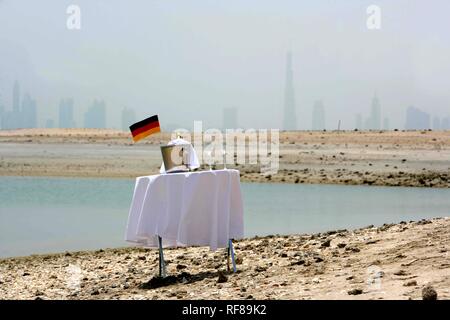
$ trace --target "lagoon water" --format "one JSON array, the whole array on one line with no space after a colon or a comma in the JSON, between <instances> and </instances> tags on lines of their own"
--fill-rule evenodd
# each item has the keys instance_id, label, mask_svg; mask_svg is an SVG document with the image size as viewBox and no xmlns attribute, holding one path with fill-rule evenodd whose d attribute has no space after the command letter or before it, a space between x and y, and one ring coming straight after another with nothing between
<instances>
[{"instance_id":1,"label":"lagoon water","mask_svg":"<svg viewBox=\"0 0 450 320\"><path fill-rule=\"evenodd\" d=\"M112 179L28 177L0 177L0 257L21 256L31 254L127 246L123 238L130 204L134 187L134 179ZM273 184L242 183L242 191L244 200L245 236L318 232L336 229L348 229L366 226L370 224L379 225L387 223L450 215L450 189L328 185Z\"/></svg>"}]
</instances>

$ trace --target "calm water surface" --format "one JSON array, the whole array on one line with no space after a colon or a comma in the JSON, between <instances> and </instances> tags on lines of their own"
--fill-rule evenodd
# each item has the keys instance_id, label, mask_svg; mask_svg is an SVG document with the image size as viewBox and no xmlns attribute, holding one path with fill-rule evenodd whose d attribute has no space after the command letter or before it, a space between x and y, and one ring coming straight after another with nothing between
<instances>
[{"instance_id":1,"label":"calm water surface","mask_svg":"<svg viewBox=\"0 0 450 320\"><path fill-rule=\"evenodd\" d=\"M134 187L134 179L95 179L16 177L0 177L0 257L19 256L28 254L127 246L123 238L130 204ZM324 185L274 184L250 184L242 183L242 191L244 200L245 236L276 234L308 233L337 229L362 227L370 224L379 225L385 223L450 215L450 189L441 189Z\"/></svg>"}]
</instances>

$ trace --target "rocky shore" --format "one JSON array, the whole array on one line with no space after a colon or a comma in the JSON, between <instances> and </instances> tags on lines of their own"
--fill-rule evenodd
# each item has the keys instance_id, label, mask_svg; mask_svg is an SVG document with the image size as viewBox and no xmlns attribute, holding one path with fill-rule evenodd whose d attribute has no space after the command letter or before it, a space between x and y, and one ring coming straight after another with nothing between
<instances>
[{"instance_id":1,"label":"rocky shore","mask_svg":"<svg viewBox=\"0 0 450 320\"><path fill-rule=\"evenodd\" d=\"M259 167L246 164L228 164L228 168L238 168L241 172L241 181L246 182L289 183L313 183L363 185L425 187L450 188L450 131L363 131L324 132L318 131L280 132L279 170L276 174L262 175ZM159 145L166 144L170 139L170 133L157 134L137 144L132 143L129 133L120 131L87 129L23 129L25 130L0 131L0 175L31 176L108 177L127 178L158 173L161 160Z\"/></svg>"},{"instance_id":2,"label":"rocky shore","mask_svg":"<svg viewBox=\"0 0 450 320\"><path fill-rule=\"evenodd\" d=\"M107 249L89 252L75 252L4 259L0 260L0 299L420 299L425 298L450 299L450 218L445 218L368 227L351 231L339 230L310 235L268 236L235 241L238 272L234 274L227 271L225 248L212 253L206 247L197 247L166 249L165 253L169 276L164 282L156 278L158 267L158 250L137 248Z\"/></svg>"}]
</instances>

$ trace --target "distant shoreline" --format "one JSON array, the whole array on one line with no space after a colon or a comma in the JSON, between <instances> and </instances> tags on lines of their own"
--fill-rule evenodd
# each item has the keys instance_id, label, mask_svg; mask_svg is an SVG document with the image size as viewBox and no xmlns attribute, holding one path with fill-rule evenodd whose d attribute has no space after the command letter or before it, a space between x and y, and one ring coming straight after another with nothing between
<instances>
[{"instance_id":1,"label":"distant shoreline","mask_svg":"<svg viewBox=\"0 0 450 320\"><path fill-rule=\"evenodd\" d=\"M165 249L169 275L175 276L177 280L172 284L153 288L150 281L157 273L157 249L123 248L59 253L0 259L0 299L421 299L421 291L424 286L430 284L437 290L439 299L450 299L450 286L448 253L450 249L450 219L448 217L356 229L351 231L337 230L308 235L273 236L257 237L235 241L238 273L234 274L226 272L226 258L224 248L212 253L207 247L194 247ZM218 271L225 273L225 279L218 281Z\"/></svg>"},{"instance_id":2,"label":"distant shoreline","mask_svg":"<svg viewBox=\"0 0 450 320\"><path fill-rule=\"evenodd\" d=\"M439 183L431 186L424 184L411 181L404 183L396 182L386 183L386 181L377 181L374 183L358 183L355 181L346 183L332 182L309 181L308 179L298 184L309 185L320 185L351 186L396 187L421 188L449 188L448 185ZM23 174L25 175L9 174L5 173L0 175L0 179L2 177L35 178L57 178L80 179L108 179L133 180L138 176L120 175L111 176L107 175L77 175L79 174L67 175L58 174L52 175L44 174L40 175L39 173L33 174ZM284 177L277 175L271 180L255 178L255 174L250 175L246 173L241 175L241 183L257 183L284 184L288 183L293 184L297 182L293 181L283 181ZM148 175L154 175L159 173L153 173ZM421 176L417 179L420 179L424 176Z\"/></svg>"},{"instance_id":3,"label":"distant shoreline","mask_svg":"<svg viewBox=\"0 0 450 320\"><path fill-rule=\"evenodd\" d=\"M245 182L366 185L390 186L428 187L450 188L450 131L344 131L338 132L306 131L280 132L280 167L278 173L273 175L262 175L257 165L227 165L228 168L235 168L241 171L241 181ZM161 161L159 145L166 144L170 137L170 133L163 133L151 136L141 143L133 144L129 133L115 130L97 129L24 129L8 131L0 130L0 176L43 176L133 178L145 175L158 174Z\"/></svg>"}]
</instances>

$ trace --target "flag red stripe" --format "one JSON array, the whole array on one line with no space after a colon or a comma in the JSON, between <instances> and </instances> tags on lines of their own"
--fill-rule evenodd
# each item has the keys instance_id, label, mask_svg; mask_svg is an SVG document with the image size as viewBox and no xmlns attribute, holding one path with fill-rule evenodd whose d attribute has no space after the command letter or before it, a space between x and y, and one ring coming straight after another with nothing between
<instances>
[{"instance_id":1,"label":"flag red stripe","mask_svg":"<svg viewBox=\"0 0 450 320\"><path fill-rule=\"evenodd\" d=\"M159 123L159 121L156 121L142 127L136 129L132 131L132 135L133 137L141 133L152 129L160 126Z\"/></svg>"}]
</instances>

